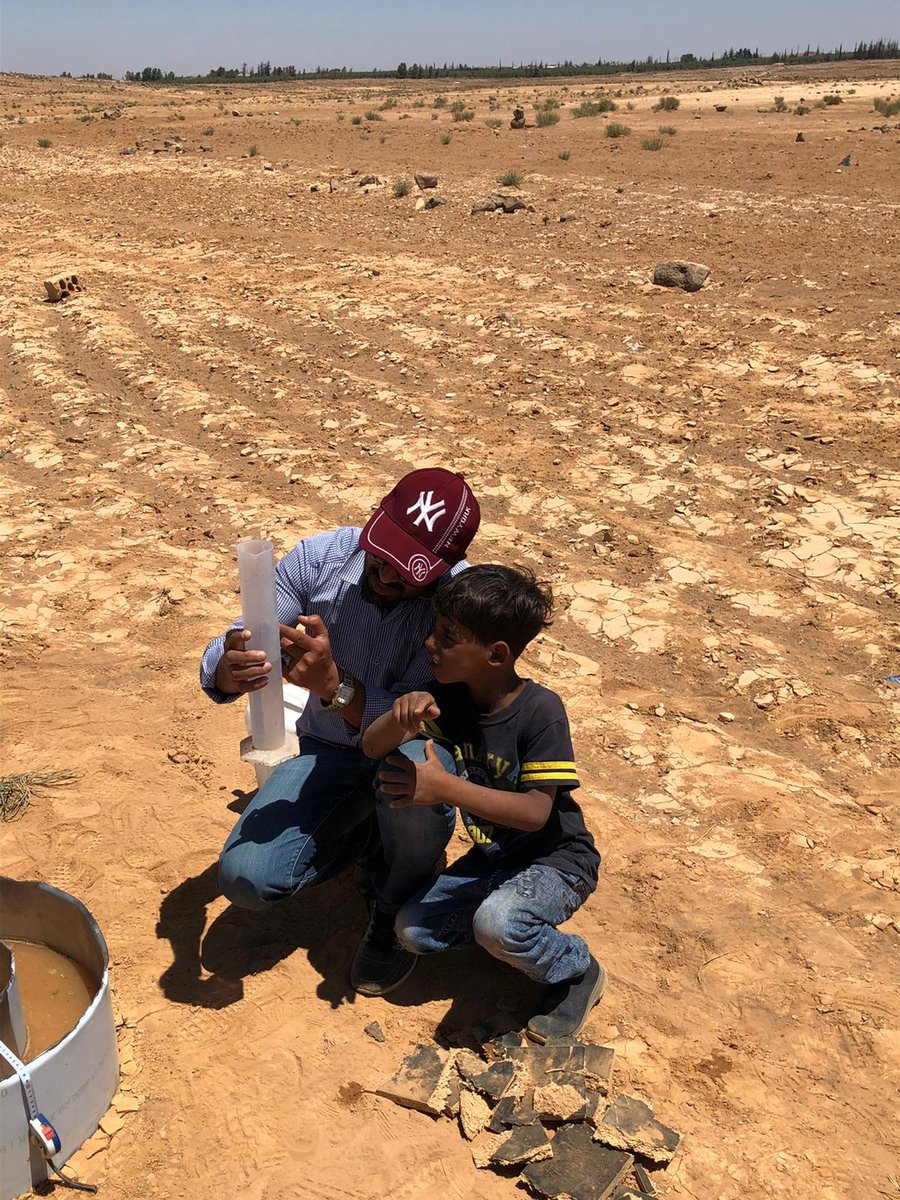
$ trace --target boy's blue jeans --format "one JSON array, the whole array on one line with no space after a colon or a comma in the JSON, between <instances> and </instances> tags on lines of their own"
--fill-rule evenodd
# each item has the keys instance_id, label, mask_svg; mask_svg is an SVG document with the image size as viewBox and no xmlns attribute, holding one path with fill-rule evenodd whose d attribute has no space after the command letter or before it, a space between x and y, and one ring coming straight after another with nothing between
<instances>
[{"instance_id":1,"label":"boy's blue jeans","mask_svg":"<svg viewBox=\"0 0 900 1200\"><path fill-rule=\"evenodd\" d=\"M591 957L587 946L580 936L561 932L557 926L567 920L585 901L591 890L579 877L540 863L517 869L494 869L481 850L473 848L399 910L395 928L400 941L410 951L421 954L477 942L495 957L517 968L534 981L548 985L574 979L586 972Z\"/></svg>"},{"instance_id":2,"label":"boy's blue jeans","mask_svg":"<svg viewBox=\"0 0 900 1200\"><path fill-rule=\"evenodd\" d=\"M380 907L392 914L431 879L436 864L452 835L456 811L448 806L393 808L377 785L378 764L365 757L361 751L303 737L299 756L278 766L247 807L226 842L219 862L221 891L235 905L258 910L332 877L357 859L370 841L373 814L379 828L382 854L372 882ZM395 752L417 761L424 760L424 741L416 738ZM435 745L435 752L449 771L455 770L450 753Z\"/></svg>"}]
</instances>

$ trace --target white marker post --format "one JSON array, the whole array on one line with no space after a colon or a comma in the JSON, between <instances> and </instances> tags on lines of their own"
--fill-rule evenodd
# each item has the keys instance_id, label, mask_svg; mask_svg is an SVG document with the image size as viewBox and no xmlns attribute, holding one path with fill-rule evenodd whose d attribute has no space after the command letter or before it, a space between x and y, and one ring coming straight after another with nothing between
<instances>
[{"instance_id":1,"label":"white marker post","mask_svg":"<svg viewBox=\"0 0 900 1200\"><path fill-rule=\"evenodd\" d=\"M297 755L297 739L286 733L281 665L281 650L278 615L276 606L274 548L272 542L254 539L240 542L237 549L243 624L252 633L245 649L264 651L272 667L266 687L249 695L250 736L241 741L241 760L254 765L258 786L262 785L278 764Z\"/></svg>"}]
</instances>

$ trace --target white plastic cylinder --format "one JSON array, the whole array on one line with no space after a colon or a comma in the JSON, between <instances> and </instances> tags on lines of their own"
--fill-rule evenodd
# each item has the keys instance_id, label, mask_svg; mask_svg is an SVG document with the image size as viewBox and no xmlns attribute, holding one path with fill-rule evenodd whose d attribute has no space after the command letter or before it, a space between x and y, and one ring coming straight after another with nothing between
<instances>
[{"instance_id":1,"label":"white plastic cylinder","mask_svg":"<svg viewBox=\"0 0 900 1200\"><path fill-rule=\"evenodd\" d=\"M237 549L243 624L252 633L246 649L264 651L272 667L267 686L249 695L250 733L254 749L267 751L280 749L285 741L279 624L276 606L274 548L270 541L252 539L238 543Z\"/></svg>"}]
</instances>

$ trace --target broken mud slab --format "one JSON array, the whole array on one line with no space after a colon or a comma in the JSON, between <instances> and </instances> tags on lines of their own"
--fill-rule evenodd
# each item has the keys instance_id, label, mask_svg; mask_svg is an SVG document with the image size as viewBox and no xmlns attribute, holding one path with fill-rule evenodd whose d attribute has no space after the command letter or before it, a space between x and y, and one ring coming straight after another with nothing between
<instances>
[{"instance_id":1,"label":"broken mud slab","mask_svg":"<svg viewBox=\"0 0 900 1200\"><path fill-rule=\"evenodd\" d=\"M459 1089L454 1056L433 1046L419 1044L401 1064L396 1073L384 1084L375 1090L377 1095L383 1096L405 1107L413 1108L434 1116L454 1115L459 1105Z\"/></svg>"},{"instance_id":2,"label":"broken mud slab","mask_svg":"<svg viewBox=\"0 0 900 1200\"><path fill-rule=\"evenodd\" d=\"M516 1128L490 1156L490 1163L500 1166L510 1166L539 1161L551 1157L553 1152L550 1140L542 1126L535 1125Z\"/></svg>"},{"instance_id":3,"label":"broken mud slab","mask_svg":"<svg viewBox=\"0 0 900 1200\"><path fill-rule=\"evenodd\" d=\"M621 1093L612 1103L596 1126L594 1138L609 1146L638 1153L656 1163L669 1163L681 1141L680 1135L657 1120L650 1106L635 1097Z\"/></svg>"},{"instance_id":4,"label":"broken mud slab","mask_svg":"<svg viewBox=\"0 0 900 1200\"><path fill-rule=\"evenodd\" d=\"M583 1124L562 1125L551 1142L552 1158L528 1164L522 1174L533 1194L548 1200L606 1200L626 1177L634 1162L633 1155L601 1144L592 1139L590 1128Z\"/></svg>"}]
</instances>

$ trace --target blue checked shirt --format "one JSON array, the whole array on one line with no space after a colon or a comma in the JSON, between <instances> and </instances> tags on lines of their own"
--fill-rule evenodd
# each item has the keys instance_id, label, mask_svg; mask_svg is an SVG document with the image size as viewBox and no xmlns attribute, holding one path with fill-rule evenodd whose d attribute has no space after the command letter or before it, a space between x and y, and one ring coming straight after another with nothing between
<instances>
[{"instance_id":1,"label":"blue checked shirt","mask_svg":"<svg viewBox=\"0 0 900 1200\"><path fill-rule=\"evenodd\" d=\"M298 732L337 745L357 747L367 726L390 708L399 695L424 688L433 677L430 660L423 644L434 623L430 596L403 601L387 611L363 598L361 588L366 553L359 547L360 528L343 528L303 540L278 563L276 570L276 602L280 623L296 628L299 616L320 615L328 632L335 664L365 684L366 696L360 730L348 724L334 709L326 708L313 693L298 723ZM222 703L238 699L215 688L215 671L224 652L225 633L209 643L203 655L200 670L201 687L215 702ZM443 576L445 580L465 570L469 564L462 560ZM242 628L242 620L236 620L230 629Z\"/></svg>"}]
</instances>

